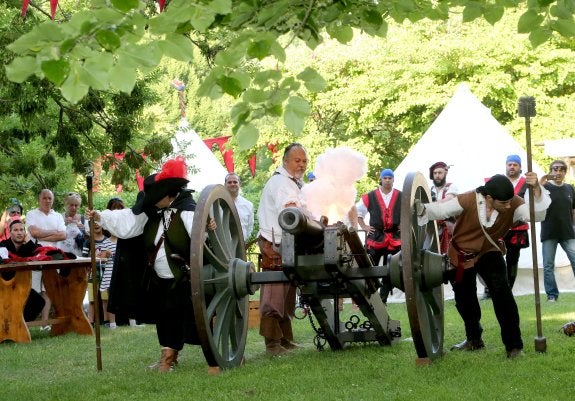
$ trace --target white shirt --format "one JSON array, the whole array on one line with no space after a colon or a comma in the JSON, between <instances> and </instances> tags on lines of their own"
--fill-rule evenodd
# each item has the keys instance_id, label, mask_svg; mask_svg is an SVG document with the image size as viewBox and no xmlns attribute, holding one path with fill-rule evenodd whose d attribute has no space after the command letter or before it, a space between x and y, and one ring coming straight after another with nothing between
<instances>
[{"instance_id":1,"label":"white shirt","mask_svg":"<svg viewBox=\"0 0 575 401\"><path fill-rule=\"evenodd\" d=\"M366 218L364 217L368 214L368 210L363 200L363 197L360 197L359 201L356 203L356 207L358 214L358 218ZM395 189L393 189L387 194L383 193L383 192L379 186L378 189L380 192L382 196L385 206L388 207Z\"/></svg>"},{"instance_id":2,"label":"white shirt","mask_svg":"<svg viewBox=\"0 0 575 401\"><path fill-rule=\"evenodd\" d=\"M38 240L32 236L29 230L33 226L43 230L53 230L66 232L66 227L63 215L51 209L47 215L44 212L37 208L28 212L26 215L26 223L31 240L43 246L51 246L56 247L59 242L53 242Z\"/></svg>"},{"instance_id":3,"label":"white shirt","mask_svg":"<svg viewBox=\"0 0 575 401\"><path fill-rule=\"evenodd\" d=\"M275 174L269 179L264 187L257 212L260 230L258 234L262 236L269 241L277 244L281 242L282 234L282 230L278 222L278 217L281 211L286 208L287 204L293 203L298 207L302 207L301 190L291 178L292 176L282 166L275 171L280 174Z\"/></svg>"},{"instance_id":4,"label":"white shirt","mask_svg":"<svg viewBox=\"0 0 575 401\"><path fill-rule=\"evenodd\" d=\"M446 196L450 194L454 196L458 195L458 188L453 183L449 183L442 186L444 187L439 188L433 185L431 187L430 192L436 194L436 201L442 201Z\"/></svg>"},{"instance_id":5,"label":"white shirt","mask_svg":"<svg viewBox=\"0 0 575 401\"><path fill-rule=\"evenodd\" d=\"M240 195L238 195L234 201L239 217L242 228L243 235L246 242L253 230L254 224L254 208L252 203L248 200Z\"/></svg>"},{"instance_id":6,"label":"white shirt","mask_svg":"<svg viewBox=\"0 0 575 401\"><path fill-rule=\"evenodd\" d=\"M128 208L117 210L105 210L100 213L100 222L103 228L119 238L131 238L139 235L143 233L144 227L148 220L147 214L143 213L136 215ZM154 269L159 277L165 279L174 278L169 266L164 246L161 246L157 254L154 266ZM194 211L182 211L181 217L187 232L191 236ZM163 232L163 227L160 222L154 242L156 245ZM164 209L164 218L169 219L170 214L177 209Z\"/></svg>"}]
</instances>

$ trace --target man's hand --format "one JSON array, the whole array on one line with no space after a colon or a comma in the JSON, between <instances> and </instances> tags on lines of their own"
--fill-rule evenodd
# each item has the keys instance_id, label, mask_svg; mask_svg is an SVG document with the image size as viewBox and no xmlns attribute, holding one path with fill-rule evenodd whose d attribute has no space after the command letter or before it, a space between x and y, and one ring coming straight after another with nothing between
<instances>
[{"instance_id":1,"label":"man's hand","mask_svg":"<svg viewBox=\"0 0 575 401\"><path fill-rule=\"evenodd\" d=\"M533 194L535 198L540 198L541 194L541 188L540 183L535 172L527 172L525 175L526 180L526 184L530 186L533 190ZM545 183L546 181L548 179L545 179Z\"/></svg>"},{"instance_id":2,"label":"man's hand","mask_svg":"<svg viewBox=\"0 0 575 401\"><path fill-rule=\"evenodd\" d=\"M423 216L425 213L425 206L421 201L420 199L415 199L414 202L414 207L417 216Z\"/></svg>"}]
</instances>

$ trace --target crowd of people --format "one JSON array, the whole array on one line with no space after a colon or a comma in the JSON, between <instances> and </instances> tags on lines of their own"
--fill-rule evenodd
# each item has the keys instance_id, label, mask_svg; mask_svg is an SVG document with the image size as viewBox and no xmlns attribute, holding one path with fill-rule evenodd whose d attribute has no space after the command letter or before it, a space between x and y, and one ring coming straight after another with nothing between
<instances>
[{"instance_id":1,"label":"crowd of people","mask_svg":"<svg viewBox=\"0 0 575 401\"><path fill-rule=\"evenodd\" d=\"M23 207L13 198L0 220L1 245L15 255L31 255L38 246L54 246L79 256L90 256L89 232L91 223L98 267L96 272L108 327L116 328L115 313L125 314L133 326L138 321L154 323L161 351L159 360L149 367L162 372L172 371L185 344L199 344L193 311L186 261L190 259L190 241L196 204L188 185L186 161L179 156L164 163L160 171L147 177L135 204L128 209L119 198L111 199L105 211L86 210L84 216L80 212L82 197L72 191L64 196L64 214L53 211L54 193L45 188L38 195L38 207L28 212L24 226ZM531 170L523 175L519 155L509 155L505 161L505 173L486 178L485 183L470 191L460 193L455 183L447 182L449 165L441 160L429 166L430 202L416 202L419 225L431 220L437 221L440 252L448 256L451 266L448 279L454 291L456 308L462 318L466 339L450 348L454 350L475 351L486 347L482 337L481 307L477 293L477 279L484 284L485 292L482 299L491 299L501 330L501 338L510 359L521 355L523 347L517 306L513 295L520 250L529 246L530 207L534 210L535 221L542 221L541 237L543 253L545 291L549 302L557 302L559 295L554 270L557 244L564 248L575 274L575 190L564 182L567 166L561 159L551 162L549 173L539 177ZM307 173L308 155L304 145L293 143L285 148L281 164L269 178L262 191L257 210L258 231L253 233L256 213L252 203L241 195L241 179L237 173L228 173L223 183L235 203L244 239L255 236L261 257L261 269L265 271L282 270L281 251L282 229L278 222L279 213L287 207L306 208L302 193L305 176L310 183L317 178L313 173ZM365 232L365 248L374 265L386 264L390 256L401 250L400 218L402 193L394 187L394 171L385 167L380 171L378 188L361 195L349 213L352 223ZM296 288L288 283L261 284L259 334L263 337L267 356L289 355L299 345L295 342L291 323L295 310ZM34 272L33 291L41 296L42 320L48 319L51 304L42 287L41 272ZM381 300L386 303L392 286L383 281L380 291ZM89 319L94 322L92 302L96 302L95 294L90 293ZM216 223L212 218L205 229L216 230ZM532 190L534 205L530 205L526 190Z\"/></svg>"}]
</instances>

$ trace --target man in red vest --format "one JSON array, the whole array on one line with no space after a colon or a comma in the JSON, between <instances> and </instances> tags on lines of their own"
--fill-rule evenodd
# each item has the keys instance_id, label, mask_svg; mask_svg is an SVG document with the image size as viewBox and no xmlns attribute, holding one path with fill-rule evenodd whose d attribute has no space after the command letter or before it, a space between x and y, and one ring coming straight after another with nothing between
<instances>
[{"instance_id":1,"label":"man in red vest","mask_svg":"<svg viewBox=\"0 0 575 401\"><path fill-rule=\"evenodd\" d=\"M356 205L358 216L358 222L360 226L367 234L365 245L367 252L370 256L374 264L378 265L380 259L383 257L383 265L387 263L388 256L396 253L401 249L400 228L401 202L401 191L393 188L394 178L394 172L390 169L383 169L380 174L379 187L371 192L363 195ZM380 290L380 295L384 303L387 303L387 298L392 288L390 284L384 283ZM364 218L369 212L369 225L365 223Z\"/></svg>"},{"instance_id":2,"label":"man in red vest","mask_svg":"<svg viewBox=\"0 0 575 401\"><path fill-rule=\"evenodd\" d=\"M528 233L529 227L528 223L519 222L511 228L503 238L506 246L506 253L505 257L506 261L507 275L510 288L512 289L517 276L518 263L521 249L526 248L530 246ZM521 176L521 159L519 155L512 154L506 157L506 176L511 182L514 188L514 194L524 198L527 189L525 176ZM482 299L486 299L490 298L489 290L485 288Z\"/></svg>"}]
</instances>

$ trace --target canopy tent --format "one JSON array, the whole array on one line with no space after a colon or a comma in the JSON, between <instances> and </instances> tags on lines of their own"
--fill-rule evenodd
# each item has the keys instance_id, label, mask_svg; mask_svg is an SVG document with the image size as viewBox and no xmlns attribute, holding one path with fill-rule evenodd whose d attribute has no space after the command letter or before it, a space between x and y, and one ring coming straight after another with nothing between
<instances>
[{"instance_id":1,"label":"canopy tent","mask_svg":"<svg viewBox=\"0 0 575 401\"><path fill-rule=\"evenodd\" d=\"M174 155L181 155L185 157L188 165L188 179L190 180L188 187L194 190L198 193L209 184L223 184L227 171L204 142L194 130L190 128L186 119L182 117L178 130L172 139L172 143L174 150Z\"/></svg>"},{"instance_id":2,"label":"canopy tent","mask_svg":"<svg viewBox=\"0 0 575 401\"><path fill-rule=\"evenodd\" d=\"M406 176L409 172L420 171L429 180L429 166L438 161L442 161L449 165L448 182L454 183L460 192L471 190L483 184L485 179L495 174L505 174L506 157L512 153L521 156L523 171L526 171L527 165L526 151L499 123L492 115L490 109L483 105L471 92L467 85L462 82L444 109L395 170L395 187L401 189ZM532 268L531 248L522 250L519 264L519 268ZM563 266L569 262L560 246L557 251L556 266ZM538 264L542 267L541 244L539 240L540 224L536 224L537 232ZM533 170L540 176L545 172L533 161Z\"/></svg>"}]
</instances>

